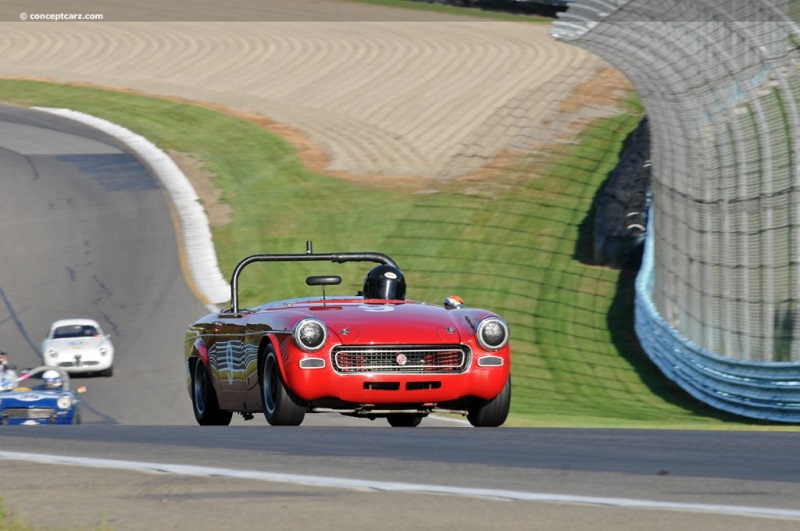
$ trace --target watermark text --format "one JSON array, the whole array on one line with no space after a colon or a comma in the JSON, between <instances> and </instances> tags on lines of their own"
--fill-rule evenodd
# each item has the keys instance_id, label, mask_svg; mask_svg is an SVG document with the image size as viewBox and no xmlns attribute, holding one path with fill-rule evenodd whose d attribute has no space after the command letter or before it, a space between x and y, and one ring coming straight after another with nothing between
<instances>
[{"instance_id":1,"label":"watermark text","mask_svg":"<svg viewBox=\"0 0 800 531\"><path fill-rule=\"evenodd\" d=\"M100 13L66 13L62 12L56 13L31 13L21 12L18 18L23 21L101 21L104 19L104 15Z\"/></svg>"}]
</instances>

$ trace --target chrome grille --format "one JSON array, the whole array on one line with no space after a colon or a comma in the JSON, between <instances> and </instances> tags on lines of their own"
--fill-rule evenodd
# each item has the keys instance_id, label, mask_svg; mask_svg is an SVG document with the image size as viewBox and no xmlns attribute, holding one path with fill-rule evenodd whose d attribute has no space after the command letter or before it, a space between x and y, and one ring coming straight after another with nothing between
<instances>
[{"instance_id":1,"label":"chrome grille","mask_svg":"<svg viewBox=\"0 0 800 531\"><path fill-rule=\"evenodd\" d=\"M412 374L426 374L457 373L464 372L468 366L469 350L466 346L460 345L400 346L395 345L387 346L372 346L340 346L333 349L331 355L331 363L336 371L342 373L367 373L382 372Z\"/></svg>"},{"instance_id":2,"label":"chrome grille","mask_svg":"<svg viewBox=\"0 0 800 531\"><path fill-rule=\"evenodd\" d=\"M98 365L100 363L97 361L83 361L78 362L66 361L58 363L58 367L85 367Z\"/></svg>"},{"instance_id":3,"label":"chrome grille","mask_svg":"<svg viewBox=\"0 0 800 531\"><path fill-rule=\"evenodd\" d=\"M3 416L9 418L40 419L48 419L56 416L56 412L55 409L49 408L6 408L3 412Z\"/></svg>"}]
</instances>

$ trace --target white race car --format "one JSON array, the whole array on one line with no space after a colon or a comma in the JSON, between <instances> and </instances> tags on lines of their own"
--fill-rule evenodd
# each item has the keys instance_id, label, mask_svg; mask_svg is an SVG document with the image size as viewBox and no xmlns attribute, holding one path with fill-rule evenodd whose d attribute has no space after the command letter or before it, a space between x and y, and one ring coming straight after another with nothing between
<instances>
[{"instance_id":1,"label":"white race car","mask_svg":"<svg viewBox=\"0 0 800 531\"><path fill-rule=\"evenodd\" d=\"M67 319L55 321L51 326L49 334L43 342L41 351L44 365L61 368L71 374L80 373L99 373L105 376L112 376L113 370L114 348L108 335L104 334L98 323L90 319Z\"/></svg>"}]
</instances>

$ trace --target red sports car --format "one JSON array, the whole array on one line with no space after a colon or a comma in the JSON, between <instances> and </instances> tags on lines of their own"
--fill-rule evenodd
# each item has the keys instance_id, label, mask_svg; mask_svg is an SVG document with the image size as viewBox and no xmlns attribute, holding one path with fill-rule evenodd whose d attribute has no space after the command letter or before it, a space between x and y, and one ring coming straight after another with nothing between
<instances>
[{"instance_id":1,"label":"red sports car","mask_svg":"<svg viewBox=\"0 0 800 531\"><path fill-rule=\"evenodd\" d=\"M507 419L511 399L509 329L506 321L488 310L464 308L459 297L449 296L441 306L405 299L406 286L403 274L391 258L375 252L357 253L313 254L309 241L305 254L264 254L247 257L235 267L231 282L231 308L204 317L190 326L185 338L185 365L188 388L197 422L202 425L228 425L234 412L248 420L261 411L270 425L301 425L306 413L327 411L372 419L384 417L392 427L414 427L431 412L463 413L474 427L497 427ZM341 284L339 275L309 276L305 284L320 287L322 295L274 302L249 309L238 306L238 278L244 267L256 262L290 262L295 261L374 262L358 295L326 295L326 286Z\"/></svg>"}]
</instances>

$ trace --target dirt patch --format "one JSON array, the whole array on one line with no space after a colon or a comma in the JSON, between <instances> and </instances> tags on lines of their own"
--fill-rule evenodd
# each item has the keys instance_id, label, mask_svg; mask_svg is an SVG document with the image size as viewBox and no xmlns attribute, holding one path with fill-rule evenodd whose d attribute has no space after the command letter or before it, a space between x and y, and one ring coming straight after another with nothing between
<instances>
[{"instance_id":1,"label":"dirt patch","mask_svg":"<svg viewBox=\"0 0 800 531\"><path fill-rule=\"evenodd\" d=\"M589 106L618 106L628 91L632 90L632 84L617 70L606 65L597 69L596 73L590 78L577 85L567 98L560 105L560 112L567 114L573 114Z\"/></svg>"},{"instance_id":2,"label":"dirt patch","mask_svg":"<svg viewBox=\"0 0 800 531\"><path fill-rule=\"evenodd\" d=\"M332 155L311 140L308 134L287 124L280 123L258 114L211 103L178 97L146 93L136 90L104 87L89 83L67 83L76 86L104 90L109 90L147 97L154 97L201 107L253 123L281 137L293 146L304 166L313 172L363 186L413 193L434 193L448 188L452 185L461 186L466 182L475 181L492 182L489 188L506 187L497 177L513 167L519 160L547 150L553 145L572 142L591 120L600 116L608 116L614 109L618 109L627 91L632 90L629 81L616 69L606 66L598 69L595 75L576 86L558 105L551 116L542 121L542 125L554 133L549 137L557 142L546 145L536 145L526 152L505 150L489 161L481 170L449 179L412 176L391 176L375 173L358 174L328 170ZM170 155L185 174L199 195L212 227L223 226L231 221L230 207L222 201L222 193L214 182L214 175L205 169L203 162L196 155L171 151ZM23 78L30 80L66 84L60 81L40 78ZM505 175L515 181L519 177L514 170ZM485 189L478 195L494 195L490 190Z\"/></svg>"},{"instance_id":3,"label":"dirt patch","mask_svg":"<svg viewBox=\"0 0 800 531\"><path fill-rule=\"evenodd\" d=\"M550 165L552 161L562 150L562 146L576 143L579 136L594 120L626 112L624 107L627 96L633 89L631 83L617 70L609 66L600 66L593 76L575 86L540 123L541 128L547 132L541 136L549 140L533 144L527 151L503 150L481 170L462 177L458 177L453 180L460 183L466 180L489 182L497 189L506 189L519 184L520 181L534 177ZM492 194L488 189L482 195Z\"/></svg>"},{"instance_id":4,"label":"dirt patch","mask_svg":"<svg viewBox=\"0 0 800 531\"><path fill-rule=\"evenodd\" d=\"M231 207L226 203L222 201L222 192L216 185L214 181L214 175L206 169L204 163L197 155L170 150L167 155L176 163L190 182L200 199L211 227L220 227L226 225L231 221L232 213Z\"/></svg>"},{"instance_id":5,"label":"dirt patch","mask_svg":"<svg viewBox=\"0 0 800 531\"><path fill-rule=\"evenodd\" d=\"M292 126L272 120L261 115L232 108L217 104L181 98L157 96L158 97L204 108L218 112L253 123L274 134L279 136L293 146L304 167L315 173L359 185L395 191L414 192L425 192L442 181L436 179L416 176L400 176L394 175L390 177L377 173L352 173L327 169L332 157L326 150L312 142L308 134ZM140 95L153 97L152 95L142 94Z\"/></svg>"}]
</instances>

